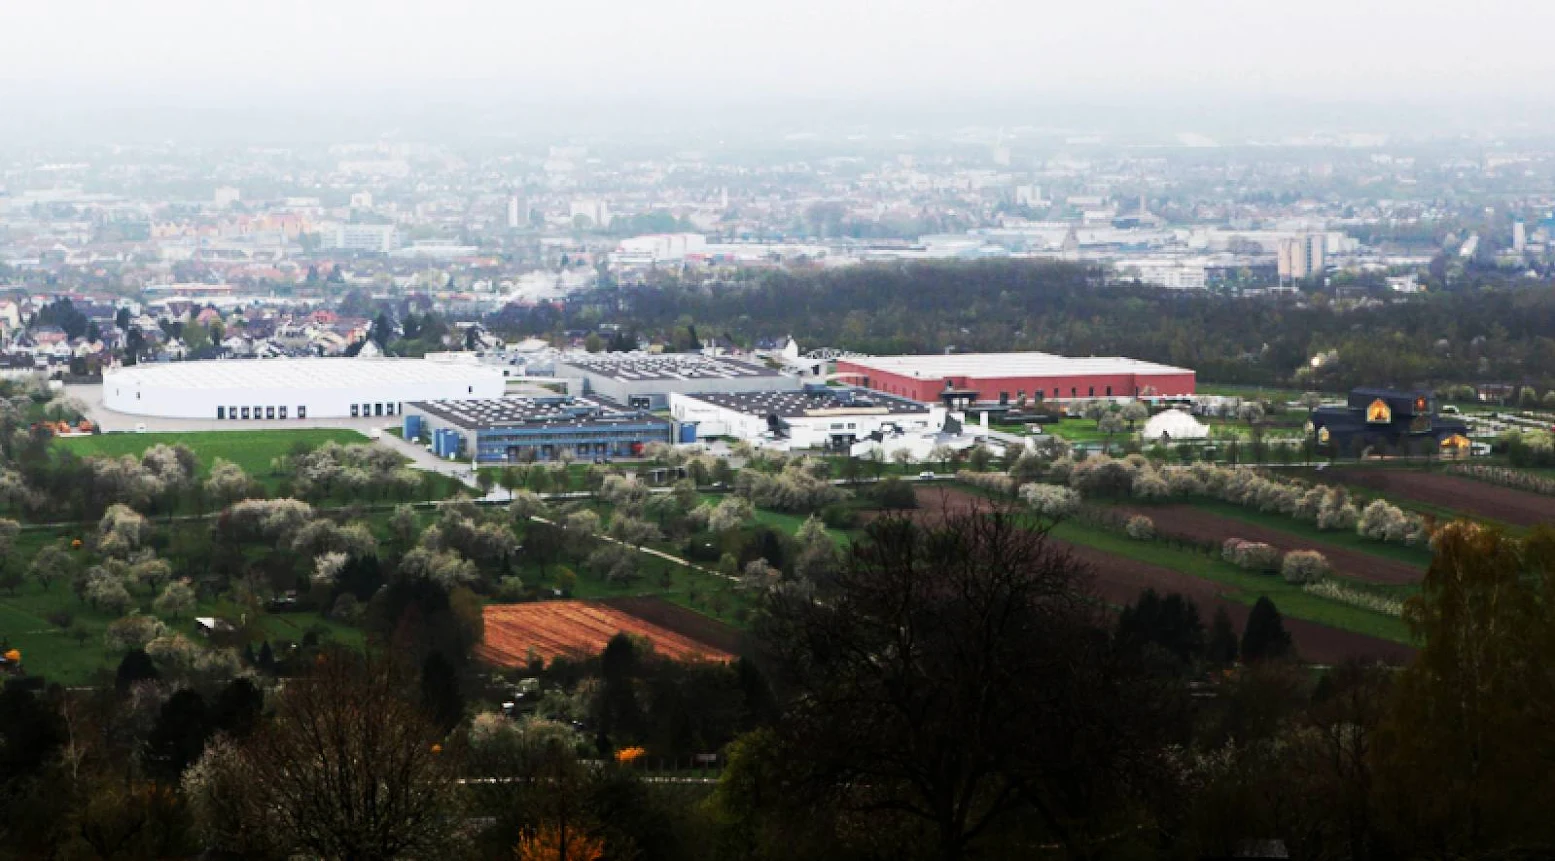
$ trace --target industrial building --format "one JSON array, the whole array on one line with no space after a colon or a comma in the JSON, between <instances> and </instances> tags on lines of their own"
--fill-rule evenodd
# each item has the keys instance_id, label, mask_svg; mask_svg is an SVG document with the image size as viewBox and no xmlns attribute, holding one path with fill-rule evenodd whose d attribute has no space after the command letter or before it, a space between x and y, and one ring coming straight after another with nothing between
<instances>
[{"instance_id":1,"label":"industrial building","mask_svg":"<svg viewBox=\"0 0 1555 861\"><path fill-rule=\"evenodd\" d=\"M903 398L863 390L810 385L799 391L689 394L672 393L669 397L671 416L684 425L695 424L698 438L729 437L750 441L785 441L792 448L833 448L845 450L855 442L878 432L921 433L944 426L947 411Z\"/></svg>"},{"instance_id":2,"label":"industrial building","mask_svg":"<svg viewBox=\"0 0 1555 861\"><path fill-rule=\"evenodd\" d=\"M1038 401L1070 401L1102 398L1121 399L1188 396L1195 391L1195 371L1126 358L1106 357L1074 358L1035 352L991 354L961 354L839 358L836 371L842 381L925 403L940 403L954 410L981 404L1007 405Z\"/></svg>"},{"instance_id":3,"label":"industrial building","mask_svg":"<svg viewBox=\"0 0 1555 861\"><path fill-rule=\"evenodd\" d=\"M218 360L144 364L108 370L104 373L103 406L118 413L166 418L211 419L235 422L397 416L408 401L460 398L487 398L500 396L506 386L501 368L400 358L279 358L258 360Z\"/></svg>"},{"instance_id":4,"label":"industrial building","mask_svg":"<svg viewBox=\"0 0 1555 861\"><path fill-rule=\"evenodd\" d=\"M713 357L695 353L670 353L621 352L617 353L568 353L557 359L554 372L558 378L581 381L581 393L599 396L630 407L648 409L668 408L670 393L732 393L796 391L804 385L801 380L760 364L728 357Z\"/></svg>"},{"instance_id":5,"label":"industrial building","mask_svg":"<svg viewBox=\"0 0 1555 861\"><path fill-rule=\"evenodd\" d=\"M434 454L482 463L518 463L555 460L567 451L580 460L638 457L648 442L672 442L672 423L639 409L627 409L592 398L559 396L551 397L511 397L422 401L405 403L403 429L406 440L420 440L432 446Z\"/></svg>"}]
</instances>

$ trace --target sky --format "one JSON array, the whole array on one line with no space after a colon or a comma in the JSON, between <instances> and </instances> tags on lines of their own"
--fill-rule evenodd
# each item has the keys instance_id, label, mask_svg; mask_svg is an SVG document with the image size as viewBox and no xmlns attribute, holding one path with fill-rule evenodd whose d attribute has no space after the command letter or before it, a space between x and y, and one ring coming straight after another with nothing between
<instances>
[{"instance_id":1,"label":"sky","mask_svg":"<svg viewBox=\"0 0 1555 861\"><path fill-rule=\"evenodd\" d=\"M1555 92L1555 53L1546 44L1555 27L1555 3L1548 0L1284 0L1099 0L1057 3L1040 0L719 0L572 0L542 3L521 0L0 0L0 103L19 109L170 104L240 106L278 100L324 104L441 98L576 106L587 102L672 107L814 101L884 103L915 109L1004 99L1194 105L1204 102L1405 103L1451 106L1489 100L1542 101Z\"/></svg>"}]
</instances>

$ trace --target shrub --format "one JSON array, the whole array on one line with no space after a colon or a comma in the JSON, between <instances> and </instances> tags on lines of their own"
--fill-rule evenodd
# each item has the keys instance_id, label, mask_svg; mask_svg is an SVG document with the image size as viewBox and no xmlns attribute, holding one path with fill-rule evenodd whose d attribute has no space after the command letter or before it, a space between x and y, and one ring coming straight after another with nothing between
<instances>
[{"instance_id":1,"label":"shrub","mask_svg":"<svg viewBox=\"0 0 1555 861\"><path fill-rule=\"evenodd\" d=\"M1248 541L1236 538L1226 539L1222 547L1223 558L1235 565L1245 570L1262 573L1269 573L1280 570L1281 555L1279 550L1265 543Z\"/></svg>"},{"instance_id":2,"label":"shrub","mask_svg":"<svg viewBox=\"0 0 1555 861\"><path fill-rule=\"evenodd\" d=\"M1029 484L1020 488L1020 496L1038 515L1054 519L1070 515L1078 510L1080 499L1078 494L1067 488L1045 484Z\"/></svg>"},{"instance_id":3,"label":"shrub","mask_svg":"<svg viewBox=\"0 0 1555 861\"><path fill-rule=\"evenodd\" d=\"M1425 533L1424 524L1420 519L1383 500L1373 500L1363 511L1356 526L1357 531L1361 536L1380 541L1410 544L1417 543Z\"/></svg>"},{"instance_id":4,"label":"shrub","mask_svg":"<svg viewBox=\"0 0 1555 861\"><path fill-rule=\"evenodd\" d=\"M917 508L918 502L913 487L899 478L893 476L876 484L870 493L878 506L887 510L901 510Z\"/></svg>"},{"instance_id":5,"label":"shrub","mask_svg":"<svg viewBox=\"0 0 1555 861\"><path fill-rule=\"evenodd\" d=\"M852 529L858 525L860 517L856 510L845 505L834 504L821 509L820 516L822 521L828 528L842 530Z\"/></svg>"},{"instance_id":6,"label":"shrub","mask_svg":"<svg viewBox=\"0 0 1555 861\"><path fill-rule=\"evenodd\" d=\"M1125 527L1126 535L1135 540L1144 541L1153 540L1156 534L1153 520L1147 516L1137 515L1130 518Z\"/></svg>"},{"instance_id":7,"label":"shrub","mask_svg":"<svg viewBox=\"0 0 1555 861\"><path fill-rule=\"evenodd\" d=\"M998 473L986 473L963 470L956 473L956 478L965 483L981 489L1004 495L1014 495L1017 490L1017 482L1010 476Z\"/></svg>"},{"instance_id":8,"label":"shrub","mask_svg":"<svg viewBox=\"0 0 1555 861\"><path fill-rule=\"evenodd\" d=\"M1311 584L1322 580L1331 570L1325 557L1317 551L1296 550L1286 554L1281 565L1281 573L1284 580L1288 583L1299 585Z\"/></svg>"}]
</instances>

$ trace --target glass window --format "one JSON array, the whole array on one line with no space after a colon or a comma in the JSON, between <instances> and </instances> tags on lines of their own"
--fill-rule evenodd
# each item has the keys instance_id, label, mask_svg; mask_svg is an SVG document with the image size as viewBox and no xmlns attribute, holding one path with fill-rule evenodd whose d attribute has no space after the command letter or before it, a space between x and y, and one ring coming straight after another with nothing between
<instances>
[{"instance_id":1,"label":"glass window","mask_svg":"<svg viewBox=\"0 0 1555 861\"><path fill-rule=\"evenodd\" d=\"M216 416L218 420L226 419L225 411L225 407L219 405L216 409Z\"/></svg>"},{"instance_id":2,"label":"glass window","mask_svg":"<svg viewBox=\"0 0 1555 861\"><path fill-rule=\"evenodd\" d=\"M377 403L373 405L375 409L374 416L384 416L384 405L381 403Z\"/></svg>"},{"instance_id":3,"label":"glass window","mask_svg":"<svg viewBox=\"0 0 1555 861\"><path fill-rule=\"evenodd\" d=\"M233 420L239 418L239 410L237 406L228 406L227 411L229 420Z\"/></svg>"},{"instance_id":4,"label":"glass window","mask_svg":"<svg viewBox=\"0 0 1555 861\"><path fill-rule=\"evenodd\" d=\"M1095 390L1094 386L1088 388L1088 396L1094 396Z\"/></svg>"},{"instance_id":5,"label":"glass window","mask_svg":"<svg viewBox=\"0 0 1555 861\"><path fill-rule=\"evenodd\" d=\"M265 419L275 419L275 408L272 406L267 406L265 409Z\"/></svg>"},{"instance_id":6,"label":"glass window","mask_svg":"<svg viewBox=\"0 0 1555 861\"><path fill-rule=\"evenodd\" d=\"M1108 385L1105 389L1106 396L1111 396L1113 393L1112 386Z\"/></svg>"},{"instance_id":7,"label":"glass window","mask_svg":"<svg viewBox=\"0 0 1555 861\"><path fill-rule=\"evenodd\" d=\"M306 409L305 405L299 405L297 409L297 417L300 419L306 418Z\"/></svg>"},{"instance_id":8,"label":"glass window","mask_svg":"<svg viewBox=\"0 0 1555 861\"><path fill-rule=\"evenodd\" d=\"M280 406L278 409L278 415L280 419L287 419L287 406Z\"/></svg>"},{"instance_id":9,"label":"glass window","mask_svg":"<svg viewBox=\"0 0 1555 861\"><path fill-rule=\"evenodd\" d=\"M242 407L241 411L241 415L242 419L249 419L249 407Z\"/></svg>"},{"instance_id":10,"label":"glass window","mask_svg":"<svg viewBox=\"0 0 1555 861\"><path fill-rule=\"evenodd\" d=\"M360 409L359 405L355 404L351 404L350 413L351 417L359 417Z\"/></svg>"}]
</instances>

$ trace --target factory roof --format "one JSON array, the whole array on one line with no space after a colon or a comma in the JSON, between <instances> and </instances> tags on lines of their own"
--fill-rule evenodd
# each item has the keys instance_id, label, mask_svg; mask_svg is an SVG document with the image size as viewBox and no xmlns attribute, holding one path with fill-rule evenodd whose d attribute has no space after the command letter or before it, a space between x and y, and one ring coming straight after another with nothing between
<instances>
[{"instance_id":1,"label":"factory roof","mask_svg":"<svg viewBox=\"0 0 1555 861\"><path fill-rule=\"evenodd\" d=\"M594 427L603 424L653 423L666 424L665 420L644 411L625 408L596 398L556 396L552 397L507 397L487 399L443 400L411 402L407 405L468 430L487 430L524 427Z\"/></svg>"},{"instance_id":2,"label":"factory roof","mask_svg":"<svg viewBox=\"0 0 1555 861\"><path fill-rule=\"evenodd\" d=\"M729 357L715 357L694 353L672 353L620 352L616 353L570 353L557 358L557 364L598 376L625 382L684 380L719 380L779 377L779 372L763 365Z\"/></svg>"},{"instance_id":3,"label":"factory roof","mask_svg":"<svg viewBox=\"0 0 1555 861\"><path fill-rule=\"evenodd\" d=\"M403 358L330 358L329 357L189 361L143 364L109 370L105 374L106 381L123 385L178 389L337 389L390 384L446 382L454 383L490 377L501 378L501 370L495 368Z\"/></svg>"},{"instance_id":4,"label":"factory roof","mask_svg":"<svg viewBox=\"0 0 1555 861\"><path fill-rule=\"evenodd\" d=\"M684 396L703 402L749 415L762 417L773 415L783 418L829 417L855 415L924 415L931 409L922 403L873 391L843 388L812 387L799 391L756 392L748 393L708 393Z\"/></svg>"},{"instance_id":5,"label":"factory roof","mask_svg":"<svg viewBox=\"0 0 1555 861\"><path fill-rule=\"evenodd\" d=\"M897 356L869 356L849 357L841 360L880 371L918 378L933 379L956 376L980 378L999 378L1055 376L1098 374L1192 374L1192 370L1122 357L1069 357L1037 352L1012 352L1006 353L941 354Z\"/></svg>"}]
</instances>

